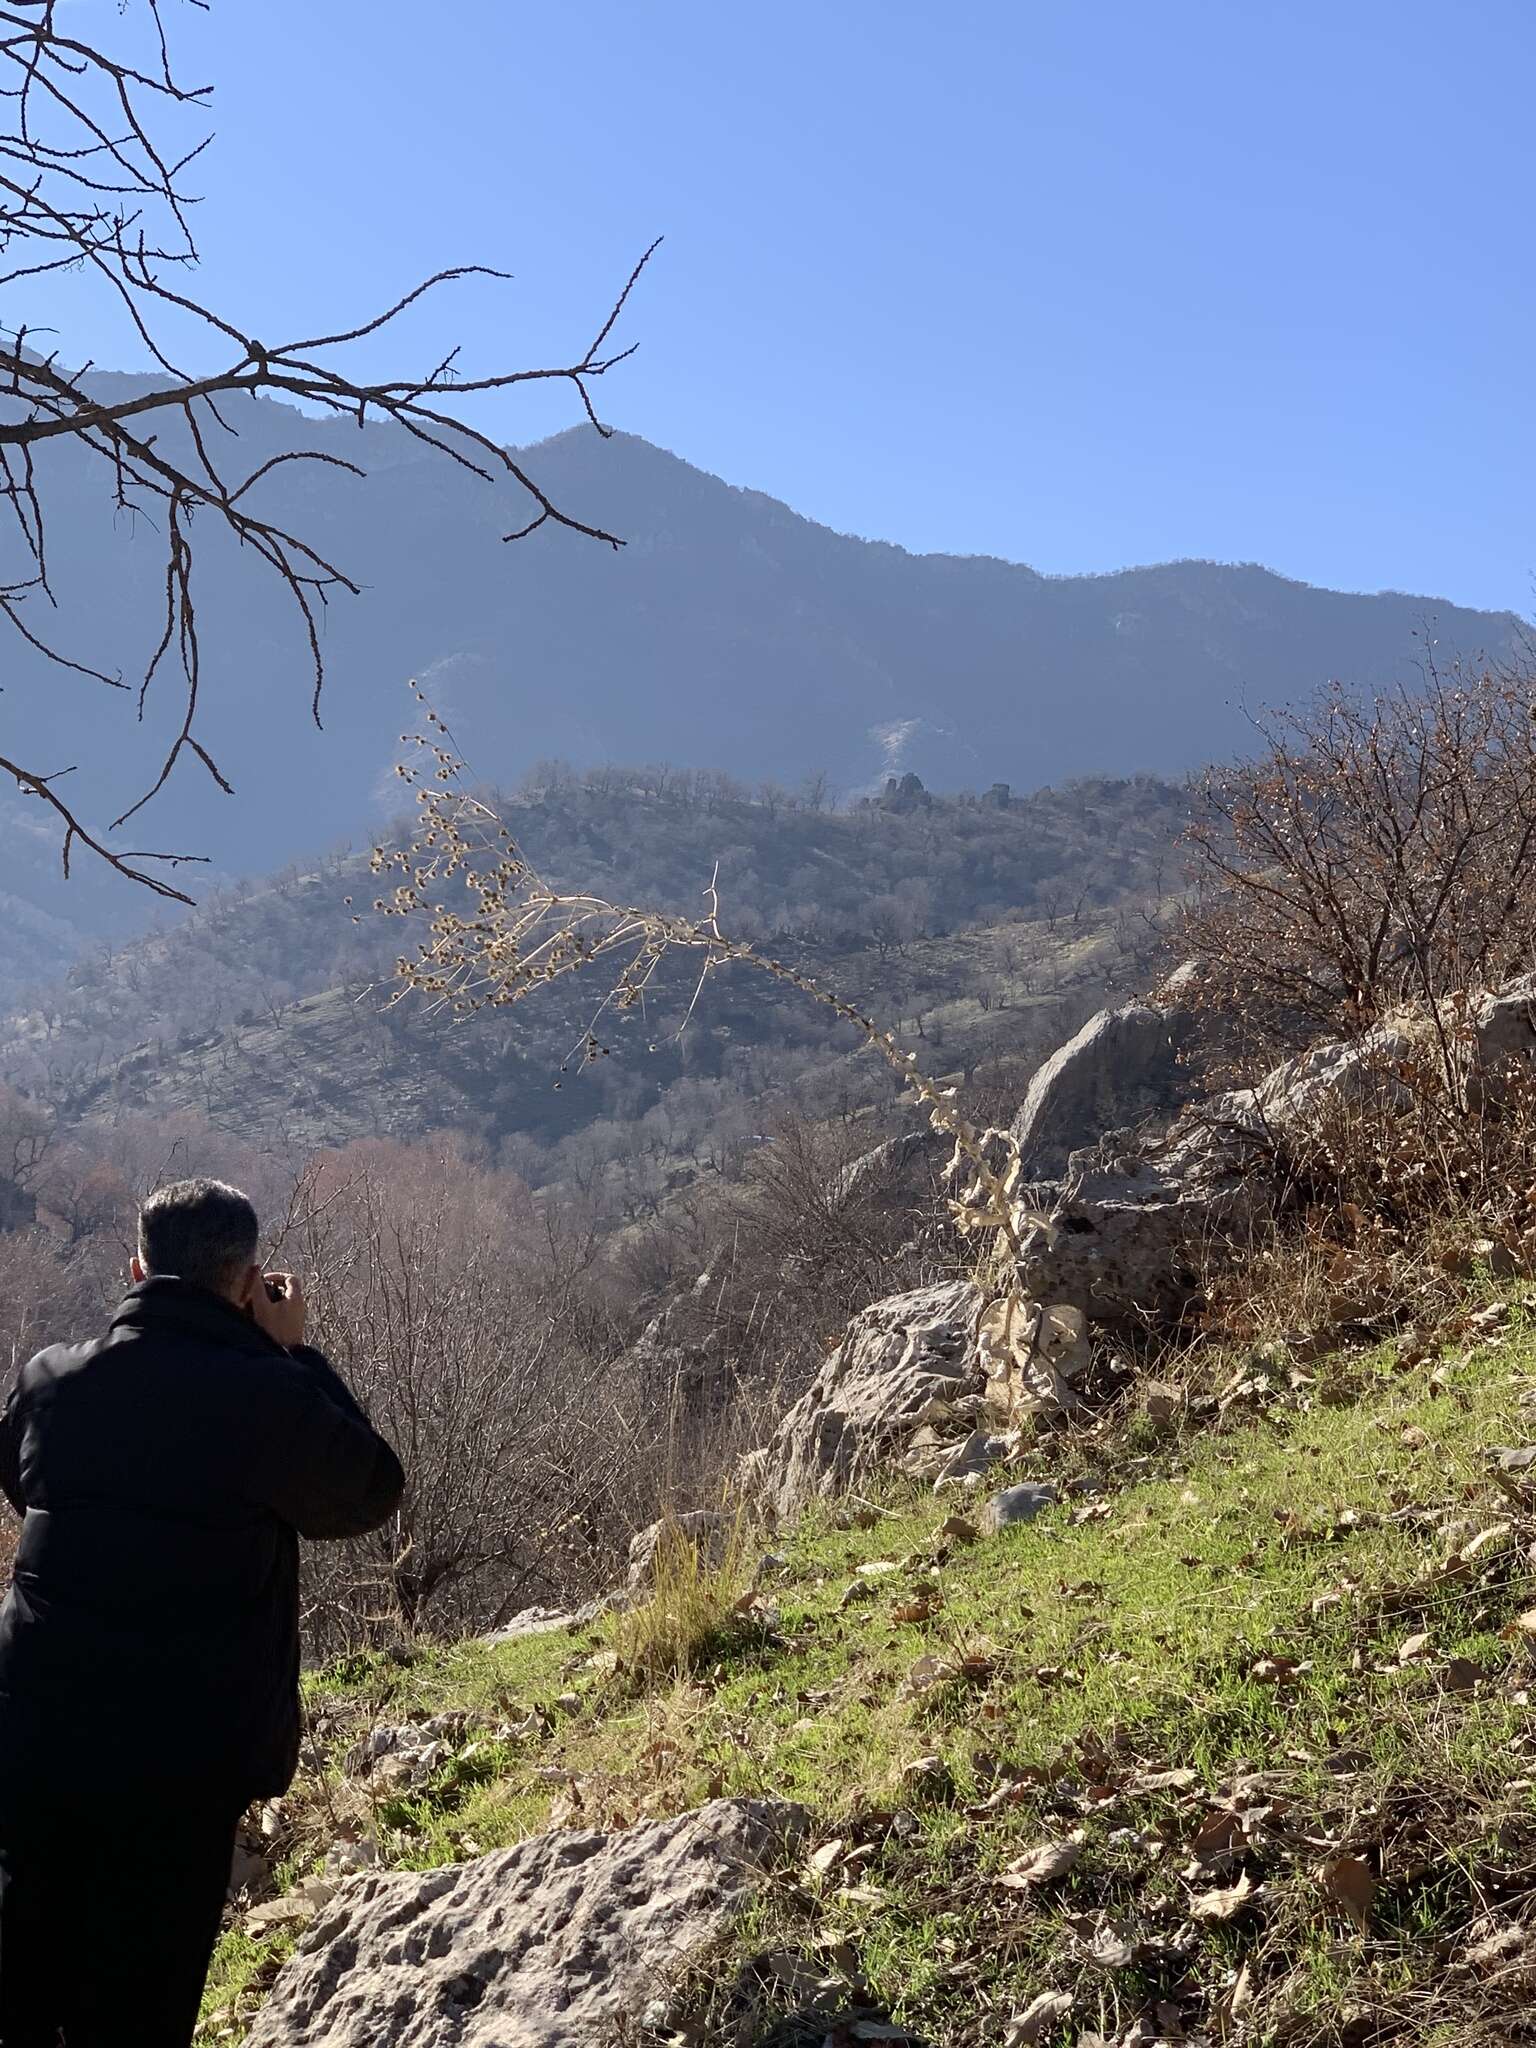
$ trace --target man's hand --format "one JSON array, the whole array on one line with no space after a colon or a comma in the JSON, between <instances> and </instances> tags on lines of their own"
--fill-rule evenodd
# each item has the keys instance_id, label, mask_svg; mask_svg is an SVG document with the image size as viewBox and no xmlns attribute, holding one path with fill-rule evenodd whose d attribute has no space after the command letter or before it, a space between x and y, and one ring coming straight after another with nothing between
<instances>
[{"instance_id":1,"label":"man's hand","mask_svg":"<svg viewBox=\"0 0 1536 2048\"><path fill-rule=\"evenodd\" d=\"M267 1273L252 1292L251 1307L255 1321L272 1340L287 1350L303 1343L306 1323L306 1307L302 1287L297 1275L289 1273Z\"/></svg>"}]
</instances>

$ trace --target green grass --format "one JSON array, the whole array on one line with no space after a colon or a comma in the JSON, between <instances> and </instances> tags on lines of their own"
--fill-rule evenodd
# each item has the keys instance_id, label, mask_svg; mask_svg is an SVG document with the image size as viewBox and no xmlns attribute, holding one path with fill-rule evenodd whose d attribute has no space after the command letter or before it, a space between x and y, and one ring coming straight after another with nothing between
<instances>
[{"instance_id":1,"label":"green grass","mask_svg":"<svg viewBox=\"0 0 1536 2048\"><path fill-rule=\"evenodd\" d=\"M1005 2013L1047 1987L1078 1998L1074 2026L1121 2026L1158 1995L1209 2003L1240 1959L1253 1960L1287 2042L1345 2042L1340 2013L1364 1994L1395 2013L1422 1996L1435 1945L1493 1895L1501 1838L1531 1826L1525 1727L1522 1685L1536 1680L1536 1646L1500 1633L1535 1596L1520 1515L1489 1480L1486 1447L1522 1441L1536 1345L1518 1324L1514 1338L1431 1381L1427 1369L1399 1372L1390 1346L1353 1366L1349 1401L1157 1445L1151 1475L1120 1484L1110 1463L1101 1490L976 1544L934 1539L956 1499L891 1492L874 1527L845 1527L823 1510L775 1545L787 1563L763 1588L777 1611L690 1677L656 1682L612 1665L613 1627L504 1646L429 1650L407 1666L367 1659L313 1677L308 1698L336 1761L370 1722L462 1710L477 1724L428 1786L383 1803L369 1816L390 1861L421 1867L512 1842L558 1818L608 1827L730 1793L798 1799L814 1813L816 1836L875 1842L852 1891L835 1876L784 1887L761 1910L785 1942L852 1941L867 2003L945 2045L998 2038ZM1189 1836L1236 1772L1274 1772L1287 1812L1259 1828L1242 1861L1268 1885L1263 1908L1183 1940L1191 1895L1231 1875L1183 1880ZM1311 1874L1333 1840L1382 1865L1368 1940L1331 1906ZM1039 1900L994 1882L1010 1858L1081 1826L1088 1837L1079 1865ZM1132 1917L1150 1959L1107 1972L1082 1962L1073 1916ZM1476 1530L1510 1521L1510 1540L1453 1577L1436 1576L1457 1517ZM209 2005L228 2004L254 1945L228 1937ZM935 1802L901 1776L919 1756L939 1757L953 1791ZM1025 1778L1017 1803L973 1815L999 1774ZM1192 1786L1138 1791L1139 1774L1193 1769ZM1445 1689L1456 1658L1487 1672L1469 1692ZM897 1564L845 1607L859 1564ZM1428 1632L1423 1653L1400 1663L1403 1642ZM359 1796L333 1779L332 1800Z\"/></svg>"}]
</instances>

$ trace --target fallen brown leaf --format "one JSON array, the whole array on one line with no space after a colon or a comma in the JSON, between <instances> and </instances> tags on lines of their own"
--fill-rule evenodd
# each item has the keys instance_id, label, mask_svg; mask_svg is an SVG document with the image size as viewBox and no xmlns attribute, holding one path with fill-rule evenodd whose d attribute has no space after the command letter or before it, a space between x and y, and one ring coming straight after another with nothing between
<instances>
[{"instance_id":1,"label":"fallen brown leaf","mask_svg":"<svg viewBox=\"0 0 1536 2048\"><path fill-rule=\"evenodd\" d=\"M1007 2023L1004 2034L1002 2048L1035 2048L1047 2032L1054 2032L1059 2023L1068 2018L1074 2005L1072 1999L1067 1993L1046 1991L1037 1994L1023 2010L1015 2014Z\"/></svg>"},{"instance_id":2,"label":"fallen brown leaf","mask_svg":"<svg viewBox=\"0 0 1536 2048\"><path fill-rule=\"evenodd\" d=\"M1200 1774L1193 1768L1183 1767L1140 1774L1130 1782L1128 1789L1137 1793L1147 1793L1169 1790L1180 1791L1190 1789L1198 1783Z\"/></svg>"},{"instance_id":3,"label":"fallen brown leaf","mask_svg":"<svg viewBox=\"0 0 1536 2048\"><path fill-rule=\"evenodd\" d=\"M1190 1852L1199 1862L1214 1863L1229 1855L1245 1841L1242 1822L1236 1814L1227 1809L1214 1809L1203 1818L1190 1844Z\"/></svg>"},{"instance_id":4,"label":"fallen brown leaf","mask_svg":"<svg viewBox=\"0 0 1536 2048\"><path fill-rule=\"evenodd\" d=\"M1069 1872L1082 1856L1086 1836L1081 1829L1066 1838L1041 1844L1009 1864L995 1881L1007 1887L1028 1890L1054 1882Z\"/></svg>"},{"instance_id":5,"label":"fallen brown leaf","mask_svg":"<svg viewBox=\"0 0 1536 2048\"><path fill-rule=\"evenodd\" d=\"M1344 1910L1359 1932L1369 1932L1371 1910L1377 1887L1375 1875L1367 1864L1353 1855L1341 1855L1324 1863L1317 1872L1317 1880L1327 1898Z\"/></svg>"},{"instance_id":6,"label":"fallen brown leaf","mask_svg":"<svg viewBox=\"0 0 1536 2048\"><path fill-rule=\"evenodd\" d=\"M938 1595L924 1595L909 1601L898 1603L891 1610L891 1620L901 1624L917 1624L930 1620L942 1605L942 1601Z\"/></svg>"},{"instance_id":7,"label":"fallen brown leaf","mask_svg":"<svg viewBox=\"0 0 1536 2048\"><path fill-rule=\"evenodd\" d=\"M822 1971L805 1958L790 1952L774 1952L767 1957L767 1965L775 1980L792 2000L808 2004L819 1992L824 1980Z\"/></svg>"},{"instance_id":8,"label":"fallen brown leaf","mask_svg":"<svg viewBox=\"0 0 1536 2048\"><path fill-rule=\"evenodd\" d=\"M1447 1691L1458 1693L1471 1692L1488 1675L1482 1666L1472 1660L1462 1657L1453 1657L1448 1659L1441 1674L1441 1683Z\"/></svg>"},{"instance_id":9,"label":"fallen brown leaf","mask_svg":"<svg viewBox=\"0 0 1536 2048\"><path fill-rule=\"evenodd\" d=\"M1225 1923L1241 1913L1262 1890L1262 1886L1255 1885L1250 1875L1245 1871L1231 1887L1212 1889L1196 1896L1191 1902L1190 1911L1193 1918L1206 1923Z\"/></svg>"},{"instance_id":10,"label":"fallen brown leaf","mask_svg":"<svg viewBox=\"0 0 1536 2048\"><path fill-rule=\"evenodd\" d=\"M1483 1530L1462 1547L1458 1554L1459 1561L1465 1564L1471 1564L1504 1548L1511 1541L1512 1533L1509 1524L1499 1524Z\"/></svg>"}]
</instances>

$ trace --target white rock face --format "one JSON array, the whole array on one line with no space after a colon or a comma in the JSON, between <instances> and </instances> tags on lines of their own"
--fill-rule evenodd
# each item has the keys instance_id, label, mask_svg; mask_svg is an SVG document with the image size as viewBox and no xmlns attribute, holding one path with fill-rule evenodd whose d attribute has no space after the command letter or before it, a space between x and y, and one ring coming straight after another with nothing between
<instances>
[{"instance_id":1,"label":"white rock face","mask_svg":"<svg viewBox=\"0 0 1536 2048\"><path fill-rule=\"evenodd\" d=\"M1480 999L1473 1008L1472 1020L1475 1037L1475 1062L1493 1076L1519 1062L1528 1066L1536 1061L1536 976L1526 976Z\"/></svg>"},{"instance_id":2,"label":"white rock face","mask_svg":"<svg viewBox=\"0 0 1536 2048\"><path fill-rule=\"evenodd\" d=\"M1313 1138L1336 1109L1378 1103L1390 1110L1410 1106L1411 1098L1392 1072L1393 1060L1409 1055L1413 1042L1403 1033L1384 1026L1358 1042L1327 1042L1274 1068L1257 1087L1214 1096L1185 1109L1162 1138L1105 1162L1106 1147L1073 1155L1056 1199L1050 1229L1036 1228L1026 1236L1018 1274L1025 1294L1035 1299L1077 1305L1093 1324L1177 1312L1197 1288L1201 1258L1226 1239L1241 1240L1278 1199L1275 1153Z\"/></svg>"},{"instance_id":3,"label":"white rock face","mask_svg":"<svg viewBox=\"0 0 1536 2048\"><path fill-rule=\"evenodd\" d=\"M1036 1071L1012 1128L1028 1179L1054 1177L1064 1169L1071 1152L1096 1143L1106 1132L1126 1130L1153 1117L1169 1115L1185 1101L1197 1085L1177 1057L1192 1028L1187 1016L1138 1002L1098 1012Z\"/></svg>"},{"instance_id":4,"label":"white rock face","mask_svg":"<svg viewBox=\"0 0 1536 2048\"><path fill-rule=\"evenodd\" d=\"M470 1863L425 1873L368 1874L347 1882L280 1975L249 2037L249 2048L597 2048L611 2048L624 2021L665 2002L680 1968L718 1936L752 1898L763 1870L804 1826L799 1809L778 1802L720 1800L682 1817L606 1835L584 1830L553 1831Z\"/></svg>"},{"instance_id":5,"label":"white rock face","mask_svg":"<svg viewBox=\"0 0 1536 2048\"><path fill-rule=\"evenodd\" d=\"M856 1316L810 1388L787 1413L764 1451L745 1462L738 1483L756 1488L761 1504L777 1515L788 1516L810 1498L835 1495L899 1455L925 1425L947 1426L952 1436L957 1419L973 1420L966 1410L980 1411L982 1380L974 1342L974 1324L981 1303L974 1287L959 1281L882 1299Z\"/></svg>"}]
</instances>

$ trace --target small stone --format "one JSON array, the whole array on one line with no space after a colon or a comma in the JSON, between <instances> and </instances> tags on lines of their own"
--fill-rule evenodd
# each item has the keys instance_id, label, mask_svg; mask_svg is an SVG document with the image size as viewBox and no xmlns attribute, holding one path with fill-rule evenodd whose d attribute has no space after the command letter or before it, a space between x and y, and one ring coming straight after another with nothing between
<instances>
[{"instance_id":1,"label":"small stone","mask_svg":"<svg viewBox=\"0 0 1536 2048\"><path fill-rule=\"evenodd\" d=\"M1048 1483L1025 1482L1002 1489L987 1501L985 1512L986 1526L994 1532L1031 1521L1046 1507L1056 1504L1060 1498L1056 1488Z\"/></svg>"},{"instance_id":2,"label":"small stone","mask_svg":"<svg viewBox=\"0 0 1536 2048\"><path fill-rule=\"evenodd\" d=\"M1183 1390L1171 1384L1153 1381L1144 1390L1143 1403L1148 1418L1156 1427L1165 1428L1177 1422L1183 1414L1186 1405Z\"/></svg>"}]
</instances>

